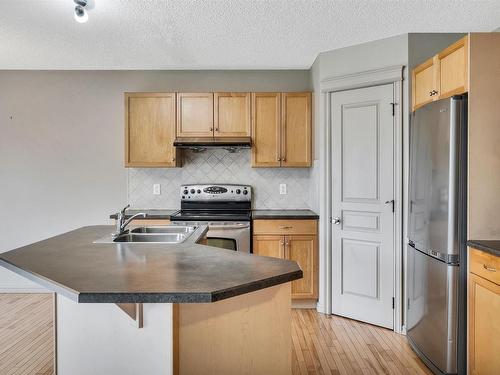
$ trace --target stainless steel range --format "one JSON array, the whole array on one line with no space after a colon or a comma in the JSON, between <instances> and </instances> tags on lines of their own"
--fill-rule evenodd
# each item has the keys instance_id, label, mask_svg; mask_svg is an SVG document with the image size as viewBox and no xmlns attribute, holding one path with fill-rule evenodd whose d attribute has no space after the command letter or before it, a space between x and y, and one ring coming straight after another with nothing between
<instances>
[{"instance_id":1,"label":"stainless steel range","mask_svg":"<svg viewBox=\"0 0 500 375\"><path fill-rule=\"evenodd\" d=\"M207 241L209 245L231 250L249 253L251 252L251 202L252 192L250 186L240 185L209 185L198 184L194 185L183 185L180 190L181 202L181 210L171 216L171 221L176 224L189 225L208 225Z\"/></svg>"}]
</instances>

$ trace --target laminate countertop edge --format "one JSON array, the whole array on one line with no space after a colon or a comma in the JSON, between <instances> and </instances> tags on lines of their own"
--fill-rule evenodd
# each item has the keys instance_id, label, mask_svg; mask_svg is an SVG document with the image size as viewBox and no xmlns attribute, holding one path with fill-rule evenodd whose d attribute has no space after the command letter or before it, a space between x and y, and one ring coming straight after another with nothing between
<instances>
[{"instance_id":1,"label":"laminate countertop edge","mask_svg":"<svg viewBox=\"0 0 500 375\"><path fill-rule=\"evenodd\" d=\"M468 241L467 242L467 246L489 253L496 256L500 257L500 240L470 240Z\"/></svg>"}]
</instances>

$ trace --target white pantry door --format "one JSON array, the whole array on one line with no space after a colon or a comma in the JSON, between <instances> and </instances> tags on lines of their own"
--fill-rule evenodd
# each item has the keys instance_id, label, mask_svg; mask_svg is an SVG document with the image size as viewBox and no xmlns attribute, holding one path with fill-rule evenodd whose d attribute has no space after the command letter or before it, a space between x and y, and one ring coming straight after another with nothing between
<instances>
[{"instance_id":1,"label":"white pantry door","mask_svg":"<svg viewBox=\"0 0 500 375\"><path fill-rule=\"evenodd\" d=\"M332 93L331 98L332 144L333 149L332 158L332 257L332 313L388 328L393 328L394 264L394 122L392 103L394 99L393 84L384 85Z\"/></svg>"}]
</instances>

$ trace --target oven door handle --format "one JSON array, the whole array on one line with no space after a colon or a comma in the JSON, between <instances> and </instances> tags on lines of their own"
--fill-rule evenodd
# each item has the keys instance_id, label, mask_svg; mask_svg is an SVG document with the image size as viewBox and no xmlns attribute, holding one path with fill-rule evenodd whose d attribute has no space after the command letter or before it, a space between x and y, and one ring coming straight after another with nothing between
<instances>
[{"instance_id":1,"label":"oven door handle","mask_svg":"<svg viewBox=\"0 0 500 375\"><path fill-rule=\"evenodd\" d=\"M250 227L250 224L245 224L241 223L241 224L219 225L209 225L209 230L228 230L241 229L245 229Z\"/></svg>"}]
</instances>

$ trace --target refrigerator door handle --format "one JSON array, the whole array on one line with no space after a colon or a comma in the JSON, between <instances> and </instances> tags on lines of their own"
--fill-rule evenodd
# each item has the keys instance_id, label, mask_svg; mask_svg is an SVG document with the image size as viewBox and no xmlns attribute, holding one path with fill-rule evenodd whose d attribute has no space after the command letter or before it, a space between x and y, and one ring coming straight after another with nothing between
<instances>
[{"instance_id":1,"label":"refrigerator door handle","mask_svg":"<svg viewBox=\"0 0 500 375\"><path fill-rule=\"evenodd\" d=\"M449 165L448 200L448 217L447 240L447 254L458 254L457 227L457 208L458 169L458 143L459 137L458 128L460 116L460 102L452 98L451 102L450 115L450 124L449 135L450 139L449 146Z\"/></svg>"}]
</instances>

